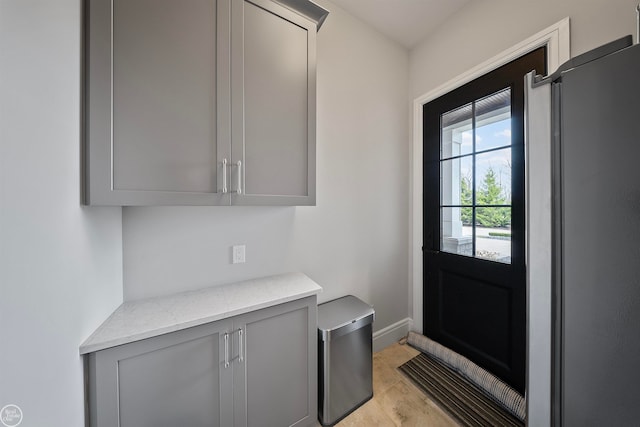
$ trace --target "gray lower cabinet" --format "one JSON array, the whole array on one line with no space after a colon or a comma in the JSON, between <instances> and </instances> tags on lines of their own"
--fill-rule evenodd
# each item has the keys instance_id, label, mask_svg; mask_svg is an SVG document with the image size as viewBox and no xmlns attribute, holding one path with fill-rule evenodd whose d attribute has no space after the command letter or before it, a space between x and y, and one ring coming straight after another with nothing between
<instances>
[{"instance_id":1,"label":"gray lower cabinet","mask_svg":"<svg viewBox=\"0 0 640 427\"><path fill-rule=\"evenodd\" d=\"M317 413L317 361L316 322L317 316L316 297L312 296L284 304L259 310L238 316L87 354L87 389L90 427L261 426L306 426L315 424Z\"/></svg>"},{"instance_id":2,"label":"gray lower cabinet","mask_svg":"<svg viewBox=\"0 0 640 427\"><path fill-rule=\"evenodd\" d=\"M315 423L317 415L317 309L314 296L313 303L309 305L302 301L292 305L254 312L240 317L234 320L234 328L244 330L242 352L244 362L236 365L239 369L234 369L234 402L236 426L303 426Z\"/></svg>"},{"instance_id":3,"label":"gray lower cabinet","mask_svg":"<svg viewBox=\"0 0 640 427\"><path fill-rule=\"evenodd\" d=\"M315 205L315 39L318 22L327 12L307 0L181 0L85 0L84 37L84 203L91 205Z\"/></svg>"},{"instance_id":4,"label":"gray lower cabinet","mask_svg":"<svg viewBox=\"0 0 640 427\"><path fill-rule=\"evenodd\" d=\"M88 377L90 418L92 427L129 427L176 426L183 425L208 427L233 425L233 398L226 389L231 387L232 369L225 366L225 335L230 333L232 326L231 320L224 320L88 354L89 362Z\"/></svg>"}]
</instances>

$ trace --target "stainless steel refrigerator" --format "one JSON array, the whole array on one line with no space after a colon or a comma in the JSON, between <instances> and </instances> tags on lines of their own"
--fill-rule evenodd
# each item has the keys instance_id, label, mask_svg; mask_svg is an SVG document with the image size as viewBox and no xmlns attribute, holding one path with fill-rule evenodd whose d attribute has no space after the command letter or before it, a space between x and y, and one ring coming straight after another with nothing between
<instances>
[{"instance_id":1,"label":"stainless steel refrigerator","mask_svg":"<svg viewBox=\"0 0 640 427\"><path fill-rule=\"evenodd\" d=\"M534 83L533 87L546 85L550 95L550 227L550 308L551 316L550 377L550 424L566 426L640 426L640 45L632 45L630 36L571 60L550 77ZM536 283L530 283L530 292L535 302ZM530 363L529 380L534 375ZM530 173L529 183L536 177Z\"/></svg>"}]
</instances>

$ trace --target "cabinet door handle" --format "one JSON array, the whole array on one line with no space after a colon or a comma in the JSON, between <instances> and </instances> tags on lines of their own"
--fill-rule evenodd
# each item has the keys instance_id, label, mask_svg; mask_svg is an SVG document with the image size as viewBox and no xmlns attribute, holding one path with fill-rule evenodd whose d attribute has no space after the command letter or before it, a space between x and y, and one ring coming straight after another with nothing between
<instances>
[{"instance_id":1,"label":"cabinet door handle","mask_svg":"<svg viewBox=\"0 0 640 427\"><path fill-rule=\"evenodd\" d=\"M244 360L244 355L243 336L243 331L241 327L238 331L239 341L239 355L238 353L239 362L243 362Z\"/></svg>"},{"instance_id":2,"label":"cabinet door handle","mask_svg":"<svg viewBox=\"0 0 640 427\"><path fill-rule=\"evenodd\" d=\"M227 160L225 157L222 161L222 193L224 194L228 193L227 182Z\"/></svg>"},{"instance_id":3,"label":"cabinet door handle","mask_svg":"<svg viewBox=\"0 0 640 427\"><path fill-rule=\"evenodd\" d=\"M225 332L224 335L224 367L227 368L229 367L229 347L228 343L229 339L229 334Z\"/></svg>"},{"instance_id":4,"label":"cabinet door handle","mask_svg":"<svg viewBox=\"0 0 640 427\"><path fill-rule=\"evenodd\" d=\"M242 194L242 163L239 159L236 163L237 171L237 190L234 192L238 194L238 195Z\"/></svg>"}]
</instances>

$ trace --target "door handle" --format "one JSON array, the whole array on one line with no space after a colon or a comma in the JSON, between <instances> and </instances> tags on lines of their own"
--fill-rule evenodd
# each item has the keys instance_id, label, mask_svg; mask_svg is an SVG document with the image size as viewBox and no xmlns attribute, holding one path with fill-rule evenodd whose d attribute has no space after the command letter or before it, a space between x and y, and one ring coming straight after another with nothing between
<instances>
[{"instance_id":1,"label":"door handle","mask_svg":"<svg viewBox=\"0 0 640 427\"><path fill-rule=\"evenodd\" d=\"M441 252L438 250L434 250L428 249L430 250L426 250L425 252L432 255L437 255Z\"/></svg>"},{"instance_id":2,"label":"door handle","mask_svg":"<svg viewBox=\"0 0 640 427\"><path fill-rule=\"evenodd\" d=\"M235 165L237 168L237 190L232 192L235 193L239 195L242 194L242 172L241 174L242 166L242 161L238 160Z\"/></svg>"},{"instance_id":3,"label":"door handle","mask_svg":"<svg viewBox=\"0 0 640 427\"><path fill-rule=\"evenodd\" d=\"M227 182L227 160L225 157L222 161L222 193L224 194L228 193Z\"/></svg>"},{"instance_id":4,"label":"door handle","mask_svg":"<svg viewBox=\"0 0 640 427\"><path fill-rule=\"evenodd\" d=\"M224 367L227 368L229 367L229 344L228 346L229 338L229 334L225 332L224 335Z\"/></svg>"},{"instance_id":5,"label":"door handle","mask_svg":"<svg viewBox=\"0 0 640 427\"><path fill-rule=\"evenodd\" d=\"M239 345L239 349L238 358L239 362L243 362L244 360L244 354L243 335L243 331L241 327L239 330L238 328Z\"/></svg>"}]
</instances>

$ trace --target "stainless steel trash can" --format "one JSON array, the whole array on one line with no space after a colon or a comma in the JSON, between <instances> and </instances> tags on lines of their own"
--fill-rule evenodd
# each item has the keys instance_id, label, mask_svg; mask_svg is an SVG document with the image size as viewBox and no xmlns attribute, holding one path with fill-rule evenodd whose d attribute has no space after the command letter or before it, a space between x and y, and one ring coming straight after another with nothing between
<instances>
[{"instance_id":1,"label":"stainless steel trash can","mask_svg":"<svg viewBox=\"0 0 640 427\"><path fill-rule=\"evenodd\" d=\"M373 308L355 296L350 295L318 305L318 320L319 400L318 409L320 422L325 426L335 424L373 396L372 379L372 325L375 313Z\"/></svg>"}]
</instances>

